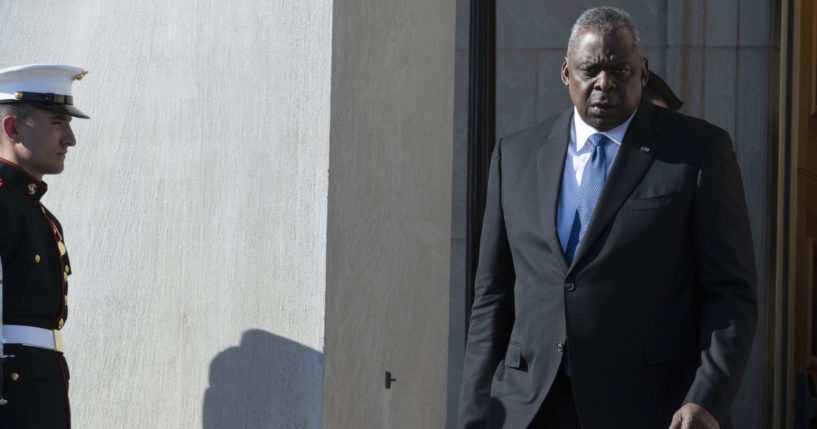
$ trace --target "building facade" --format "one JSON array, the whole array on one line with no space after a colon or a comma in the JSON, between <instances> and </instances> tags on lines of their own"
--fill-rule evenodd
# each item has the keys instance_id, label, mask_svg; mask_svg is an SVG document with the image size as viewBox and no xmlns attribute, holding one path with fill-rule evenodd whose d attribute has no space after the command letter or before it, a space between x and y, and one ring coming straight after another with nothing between
<instances>
[{"instance_id":1,"label":"building facade","mask_svg":"<svg viewBox=\"0 0 817 429\"><path fill-rule=\"evenodd\" d=\"M258 0L229 3L204 0L122 2L122 0L0 2L0 67L31 63L66 63L91 70L75 90L75 99L93 119L73 122L78 141L61 176L46 177L50 191L43 202L61 219L72 258L71 316L64 331L69 364L74 427L263 428L453 428L469 304L467 279L468 205L469 92L475 49L470 17L489 3L495 32L488 34L496 72L493 121L494 138L525 128L571 105L558 76L572 22L596 2L445 0ZM817 362L817 6L813 0L611 0L605 3L628 10L639 25L649 63L686 102L681 112L706 119L730 132L742 170L758 267L759 323L751 360L733 408L735 426L743 428L790 428L806 422L815 407L809 392Z\"/></svg>"}]
</instances>

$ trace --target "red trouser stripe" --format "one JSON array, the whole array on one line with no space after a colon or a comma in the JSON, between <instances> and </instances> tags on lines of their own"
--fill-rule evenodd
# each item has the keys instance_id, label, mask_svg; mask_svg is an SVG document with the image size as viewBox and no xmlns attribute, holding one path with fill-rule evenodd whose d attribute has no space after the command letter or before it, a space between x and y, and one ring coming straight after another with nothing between
<instances>
[{"instance_id":1,"label":"red trouser stripe","mask_svg":"<svg viewBox=\"0 0 817 429\"><path fill-rule=\"evenodd\" d=\"M63 375L64 386L65 388L66 410L67 415L68 419L68 429L71 429L71 419L70 406L68 394L68 383L66 374L65 369L58 353L55 351L54 353Z\"/></svg>"}]
</instances>

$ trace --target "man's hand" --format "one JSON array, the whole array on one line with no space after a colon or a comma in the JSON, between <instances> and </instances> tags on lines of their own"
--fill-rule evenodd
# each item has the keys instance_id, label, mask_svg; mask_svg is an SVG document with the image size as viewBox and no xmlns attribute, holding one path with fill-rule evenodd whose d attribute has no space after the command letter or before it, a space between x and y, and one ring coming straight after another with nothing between
<instances>
[{"instance_id":1,"label":"man's hand","mask_svg":"<svg viewBox=\"0 0 817 429\"><path fill-rule=\"evenodd\" d=\"M682 406L673 416L669 429L719 429L719 424L713 416L706 409L699 405L691 403L687 403Z\"/></svg>"}]
</instances>

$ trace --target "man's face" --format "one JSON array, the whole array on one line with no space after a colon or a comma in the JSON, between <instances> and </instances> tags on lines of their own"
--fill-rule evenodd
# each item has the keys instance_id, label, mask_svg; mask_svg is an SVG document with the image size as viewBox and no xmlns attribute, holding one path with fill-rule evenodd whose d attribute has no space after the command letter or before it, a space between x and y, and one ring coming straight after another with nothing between
<instances>
[{"instance_id":1,"label":"man's face","mask_svg":"<svg viewBox=\"0 0 817 429\"><path fill-rule=\"evenodd\" d=\"M583 121L602 132L624 123L632 114L639 104L642 88L646 83L648 77L646 60L634 52L632 35L627 29L621 28L607 34L590 29L583 30L579 35L575 49L570 50L562 66L561 80L568 88L571 99Z\"/></svg>"},{"instance_id":2,"label":"man's face","mask_svg":"<svg viewBox=\"0 0 817 429\"><path fill-rule=\"evenodd\" d=\"M57 174L63 171L68 148L75 145L76 141L70 125L72 117L64 114L34 108L28 110L27 114L16 120L16 127L15 144L12 145L13 157L12 161L36 178L41 179L44 174Z\"/></svg>"}]
</instances>

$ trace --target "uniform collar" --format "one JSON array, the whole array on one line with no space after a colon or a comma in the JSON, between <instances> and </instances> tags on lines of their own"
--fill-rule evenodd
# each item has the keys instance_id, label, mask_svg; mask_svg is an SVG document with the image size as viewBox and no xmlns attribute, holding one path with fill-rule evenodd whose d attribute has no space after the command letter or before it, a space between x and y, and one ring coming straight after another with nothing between
<instances>
[{"instance_id":1,"label":"uniform collar","mask_svg":"<svg viewBox=\"0 0 817 429\"><path fill-rule=\"evenodd\" d=\"M20 167L0 157L0 182L3 185L8 185L16 189L22 195L28 199L38 203L47 190L47 183L36 179L27 173Z\"/></svg>"}]
</instances>

